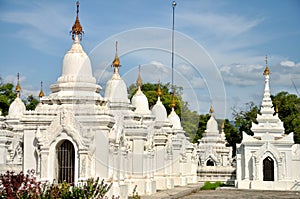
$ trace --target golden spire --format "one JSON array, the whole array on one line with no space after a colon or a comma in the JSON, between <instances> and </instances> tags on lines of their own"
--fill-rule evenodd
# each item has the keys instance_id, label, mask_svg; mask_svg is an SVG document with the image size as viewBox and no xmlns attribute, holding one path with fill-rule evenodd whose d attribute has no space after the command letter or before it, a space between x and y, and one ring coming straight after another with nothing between
<instances>
[{"instance_id":1,"label":"golden spire","mask_svg":"<svg viewBox=\"0 0 300 199\"><path fill-rule=\"evenodd\" d=\"M214 109L212 105L211 106L209 111L211 115L212 114L214 113Z\"/></svg>"},{"instance_id":2,"label":"golden spire","mask_svg":"<svg viewBox=\"0 0 300 199\"><path fill-rule=\"evenodd\" d=\"M80 23L78 15L79 11L79 1L76 2L77 9L76 13L77 13L75 22L73 26L72 27L72 31L70 32L72 35L72 39L75 40L76 35L78 35L80 40L82 39L82 35L84 34L84 30L83 32L82 27Z\"/></svg>"},{"instance_id":3,"label":"golden spire","mask_svg":"<svg viewBox=\"0 0 300 199\"><path fill-rule=\"evenodd\" d=\"M279 112L278 107L277 105L275 108L275 112L278 113Z\"/></svg>"},{"instance_id":4,"label":"golden spire","mask_svg":"<svg viewBox=\"0 0 300 199\"><path fill-rule=\"evenodd\" d=\"M263 75L269 75L270 73L268 66L267 54L266 56L266 60L265 58L266 63L266 67L264 71Z\"/></svg>"},{"instance_id":5,"label":"golden spire","mask_svg":"<svg viewBox=\"0 0 300 199\"><path fill-rule=\"evenodd\" d=\"M223 122L221 127L222 129L223 131L225 127L225 123Z\"/></svg>"},{"instance_id":6,"label":"golden spire","mask_svg":"<svg viewBox=\"0 0 300 199\"><path fill-rule=\"evenodd\" d=\"M172 109L174 109L176 104L175 105L174 93L173 91L172 95L171 106Z\"/></svg>"},{"instance_id":7,"label":"golden spire","mask_svg":"<svg viewBox=\"0 0 300 199\"><path fill-rule=\"evenodd\" d=\"M112 66L116 68L122 66L120 64L120 60L118 56L118 43L116 40L116 51L115 58L112 63Z\"/></svg>"},{"instance_id":8,"label":"golden spire","mask_svg":"<svg viewBox=\"0 0 300 199\"><path fill-rule=\"evenodd\" d=\"M44 93L42 89L43 82L41 80L40 85L41 89L39 93L39 97L42 98L44 95Z\"/></svg>"},{"instance_id":9,"label":"golden spire","mask_svg":"<svg viewBox=\"0 0 300 199\"><path fill-rule=\"evenodd\" d=\"M140 74L140 66L139 64L138 73L138 77L136 81L136 86L139 88L143 87L142 86L142 80Z\"/></svg>"},{"instance_id":10,"label":"golden spire","mask_svg":"<svg viewBox=\"0 0 300 199\"><path fill-rule=\"evenodd\" d=\"M17 92L17 95L19 98L21 90L20 81L20 77L18 72L17 75L17 83L15 91Z\"/></svg>"},{"instance_id":11,"label":"golden spire","mask_svg":"<svg viewBox=\"0 0 300 199\"><path fill-rule=\"evenodd\" d=\"M159 97L163 94L162 93L160 86L160 81L159 79L157 92L158 97Z\"/></svg>"}]
</instances>

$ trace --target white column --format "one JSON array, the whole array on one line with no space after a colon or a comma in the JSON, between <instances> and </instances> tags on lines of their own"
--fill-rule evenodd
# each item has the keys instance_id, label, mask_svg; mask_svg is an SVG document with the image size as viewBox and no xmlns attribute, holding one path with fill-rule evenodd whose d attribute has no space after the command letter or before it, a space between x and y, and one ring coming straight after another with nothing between
<instances>
[{"instance_id":1,"label":"white column","mask_svg":"<svg viewBox=\"0 0 300 199\"><path fill-rule=\"evenodd\" d=\"M7 159L7 146L6 144L8 140L7 141L7 137L1 137L0 140L0 155L1 153L0 158L0 164L6 164L7 162L6 157Z\"/></svg>"},{"instance_id":2,"label":"white column","mask_svg":"<svg viewBox=\"0 0 300 199\"><path fill-rule=\"evenodd\" d=\"M108 178L109 158L109 152L108 133L109 133L108 129L106 130L97 130L95 133L95 146L97 146L95 152L94 156L95 160L95 172L96 176L100 176L103 178Z\"/></svg>"},{"instance_id":3,"label":"white column","mask_svg":"<svg viewBox=\"0 0 300 199\"><path fill-rule=\"evenodd\" d=\"M49 179L55 179L57 176L56 177L55 172L53 176L49 176L48 167L49 163L48 159L49 155L49 150L45 149L43 149L42 151L41 149L40 156L40 164L41 162L40 169L40 176L42 181L45 181ZM53 168L51 169L55 171L55 168ZM23 170L26 171L28 170Z\"/></svg>"},{"instance_id":4,"label":"white column","mask_svg":"<svg viewBox=\"0 0 300 199\"><path fill-rule=\"evenodd\" d=\"M23 152L24 156L23 163L23 171L25 171L32 170L32 169L36 170L36 159L34 155L35 151L35 148L33 144L34 143L35 135L35 130L25 130L24 133L24 142L23 144L24 148Z\"/></svg>"}]
</instances>

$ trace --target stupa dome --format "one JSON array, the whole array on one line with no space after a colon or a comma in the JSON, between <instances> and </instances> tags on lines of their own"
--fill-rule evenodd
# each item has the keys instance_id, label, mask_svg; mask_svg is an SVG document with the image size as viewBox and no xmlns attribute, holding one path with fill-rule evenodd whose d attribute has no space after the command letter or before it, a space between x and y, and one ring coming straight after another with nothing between
<instances>
[{"instance_id":1,"label":"stupa dome","mask_svg":"<svg viewBox=\"0 0 300 199\"><path fill-rule=\"evenodd\" d=\"M150 113L148 102L148 100L144 93L141 91L140 86L137 91L133 97L132 98L132 105L136 107L135 112L143 114L147 114Z\"/></svg>"},{"instance_id":2,"label":"stupa dome","mask_svg":"<svg viewBox=\"0 0 300 199\"><path fill-rule=\"evenodd\" d=\"M104 96L111 102L129 102L127 90L127 87L125 81L122 79L110 79L106 84L105 94Z\"/></svg>"},{"instance_id":3,"label":"stupa dome","mask_svg":"<svg viewBox=\"0 0 300 199\"><path fill-rule=\"evenodd\" d=\"M9 113L7 114L11 117L21 117L26 110L25 104L23 102L18 96L12 103L9 108Z\"/></svg>"},{"instance_id":4,"label":"stupa dome","mask_svg":"<svg viewBox=\"0 0 300 199\"><path fill-rule=\"evenodd\" d=\"M168 118L170 122L173 126L172 128L175 129L182 129L181 122L179 117L174 110L174 108L172 108L172 110L169 116L168 117Z\"/></svg>"},{"instance_id":5,"label":"stupa dome","mask_svg":"<svg viewBox=\"0 0 300 199\"><path fill-rule=\"evenodd\" d=\"M218 130L218 126L217 122L212 114L211 116L207 123L206 129L211 132L219 131Z\"/></svg>"},{"instance_id":6,"label":"stupa dome","mask_svg":"<svg viewBox=\"0 0 300 199\"><path fill-rule=\"evenodd\" d=\"M94 83L95 79L92 75L92 69L90 60L86 53L84 51L79 41L79 39L78 35L76 35L74 41L74 42L71 48L65 55L63 60L62 73L61 77L59 78L58 82L70 82L74 81L79 82L89 82Z\"/></svg>"},{"instance_id":7,"label":"stupa dome","mask_svg":"<svg viewBox=\"0 0 300 199\"><path fill-rule=\"evenodd\" d=\"M166 109L160 100L160 97L159 97L157 102L156 103L153 107L152 110L152 114L156 117L156 121L164 121L164 122L168 120L167 116L167 112Z\"/></svg>"},{"instance_id":8,"label":"stupa dome","mask_svg":"<svg viewBox=\"0 0 300 199\"><path fill-rule=\"evenodd\" d=\"M106 84L105 95L104 95L108 100L109 101L115 103L113 102L122 103L129 103L127 88L125 81L120 77L119 72L119 67L121 67L121 66L117 51L117 41L116 43L116 53L114 61L113 60L112 65L114 68L114 73L112 77Z\"/></svg>"}]
</instances>

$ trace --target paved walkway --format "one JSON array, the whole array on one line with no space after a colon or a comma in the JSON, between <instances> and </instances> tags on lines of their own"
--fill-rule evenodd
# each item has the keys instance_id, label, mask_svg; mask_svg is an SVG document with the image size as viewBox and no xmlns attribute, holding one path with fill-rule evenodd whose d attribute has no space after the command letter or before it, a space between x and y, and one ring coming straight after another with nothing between
<instances>
[{"instance_id":1,"label":"paved walkway","mask_svg":"<svg viewBox=\"0 0 300 199\"><path fill-rule=\"evenodd\" d=\"M197 183L199 184L194 184L183 187L176 187L173 189L160 191L150 196L142 196L141 199L157 199L161 198L166 199L175 199L179 198L188 199L214 199L218 198L227 199L284 199L293 199L300 198L300 191L280 191L258 190L248 190L232 188L220 188L216 190L200 190L200 187L203 186L203 183Z\"/></svg>"},{"instance_id":2,"label":"paved walkway","mask_svg":"<svg viewBox=\"0 0 300 199\"><path fill-rule=\"evenodd\" d=\"M181 197L184 199L215 199L219 198L226 199L292 199L296 198L299 199L300 197L300 192L298 191L277 191L257 190L247 190L237 189L231 188L233 189L223 189L211 190L199 191L195 193Z\"/></svg>"},{"instance_id":3,"label":"paved walkway","mask_svg":"<svg viewBox=\"0 0 300 199\"><path fill-rule=\"evenodd\" d=\"M159 191L154 194L150 196L143 196L140 198L145 199L161 199L159 198L168 199L172 199L181 198L185 196L189 195L198 191L202 187L204 183L197 183L195 184L191 184L183 187L179 187L179 186L172 189L165 190Z\"/></svg>"}]
</instances>

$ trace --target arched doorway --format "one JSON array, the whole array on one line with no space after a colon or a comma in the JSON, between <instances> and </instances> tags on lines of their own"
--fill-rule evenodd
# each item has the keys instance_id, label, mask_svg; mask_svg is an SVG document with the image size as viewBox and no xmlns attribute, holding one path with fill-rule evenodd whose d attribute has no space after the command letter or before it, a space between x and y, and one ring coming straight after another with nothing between
<instances>
[{"instance_id":1,"label":"arched doorway","mask_svg":"<svg viewBox=\"0 0 300 199\"><path fill-rule=\"evenodd\" d=\"M274 181L274 160L270 157L269 156L267 157L263 160L263 181Z\"/></svg>"},{"instance_id":2,"label":"arched doorway","mask_svg":"<svg viewBox=\"0 0 300 199\"><path fill-rule=\"evenodd\" d=\"M68 140L64 140L58 145L56 150L57 154L57 179L59 183L65 181L69 183L74 182L75 159L75 152L73 144Z\"/></svg>"},{"instance_id":3,"label":"arched doorway","mask_svg":"<svg viewBox=\"0 0 300 199\"><path fill-rule=\"evenodd\" d=\"M214 164L214 160L213 162L210 158L208 161L207 159L206 166L216 166Z\"/></svg>"}]
</instances>

